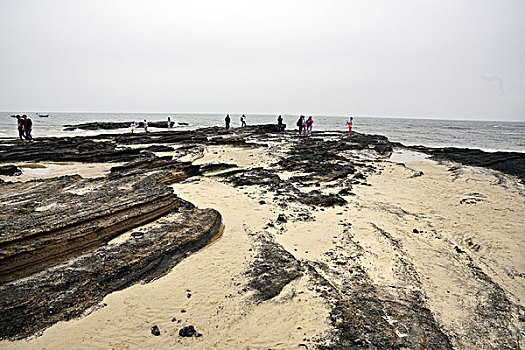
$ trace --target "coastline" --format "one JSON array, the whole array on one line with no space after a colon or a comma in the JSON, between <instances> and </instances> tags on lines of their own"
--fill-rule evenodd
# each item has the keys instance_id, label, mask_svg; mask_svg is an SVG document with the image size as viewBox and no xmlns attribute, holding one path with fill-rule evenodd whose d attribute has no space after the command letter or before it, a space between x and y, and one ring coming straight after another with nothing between
<instances>
[{"instance_id":1,"label":"coastline","mask_svg":"<svg viewBox=\"0 0 525 350\"><path fill-rule=\"evenodd\" d=\"M393 146L386 138L363 135L348 139L343 133L320 133L307 139L288 133L282 136L256 127L206 138L192 131L137 136L132 142L153 154L144 164L144 171L153 170L161 157L184 161L184 167L171 172L169 184L176 196L197 206L217 210L223 218L224 230L221 238L182 259L154 281L110 293L83 317L53 324L40 336L13 342L4 339L0 344L5 348L35 348L98 347L129 348L139 347L240 348L305 348L301 344L320 349L377 346L417 348L425 342L435 348L514 348L524 335L525 261L521 253L525 249L523 185L517 178L497 171L451 162L447 159L419 159L402 163L388 161ZM123 159L113 158L110 166L94 165L96 176L110 177L117 167L122 177L143 168L137 159L128 159L134 152L123 153L120 148L129 147L130 135L111 135L110 139L120 146L109 150ZM204 336L197 338L178 337L178 329L191 324ZM153 336L149 330L154 324L160 326L161 336ZM61 175L79 173L73 166L63 172L49 174ZM207 136L220 130L213 129L199 131ZM158 142L173 149L151 148ZM313 153L301 160L304 149Z\"/></svg>"}]
</instances>

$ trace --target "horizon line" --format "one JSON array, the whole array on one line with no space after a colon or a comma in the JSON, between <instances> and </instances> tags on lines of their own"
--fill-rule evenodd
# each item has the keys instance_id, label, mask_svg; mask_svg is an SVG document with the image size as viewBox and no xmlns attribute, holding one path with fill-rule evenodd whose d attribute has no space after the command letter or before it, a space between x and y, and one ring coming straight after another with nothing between
<instances>
[{"instance_id":1,"label":"horizon line","mask_svg":"<svg viewBox=\"0 0 525 350\"><path fill-rule=\"evenodd\" d=\"M299 116L303 114L283 113L266 113L254 112L250 113L242 112L175 112L155 112L133 111L64 111L54 111L38 112L34 110L26 111L24 113L39 113L43 114L56 113L75 113L98 114L168 114L205 115L214 115L221 114L240 115L244 114L248 116L250 115L263 116L281 115L286 116ZM356 114L336 115L314 114L315 113L307 114L304 115L320 117L339 118L353 117L376 118L401 119L412 119L433 120L476 121L512 122L525 122L525 117L522 119L499 119L494 118L478 119L463 117L418 117L410 116L388 115ZM0 111L0 113L19 113L21 112L5 111Z\"/></svg>"}]
</instances>

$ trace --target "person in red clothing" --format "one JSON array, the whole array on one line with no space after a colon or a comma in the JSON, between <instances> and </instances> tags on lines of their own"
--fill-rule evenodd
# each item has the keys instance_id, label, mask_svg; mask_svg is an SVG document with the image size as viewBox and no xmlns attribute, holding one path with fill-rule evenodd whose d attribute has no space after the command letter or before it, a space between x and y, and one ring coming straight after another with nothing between
<instances>
[{"instance_id":1,"label":"person in red clothing","mask_svg":"<svg viewBox=\"0 0 525 350\"><path fill-rule=\"evenodd\" d=\"M348 126L349 130L349 134L351 137L352 133L353 121L353 117L350 117L348 121L346 122L346 126Z\"/></svg>"}]
</instances>

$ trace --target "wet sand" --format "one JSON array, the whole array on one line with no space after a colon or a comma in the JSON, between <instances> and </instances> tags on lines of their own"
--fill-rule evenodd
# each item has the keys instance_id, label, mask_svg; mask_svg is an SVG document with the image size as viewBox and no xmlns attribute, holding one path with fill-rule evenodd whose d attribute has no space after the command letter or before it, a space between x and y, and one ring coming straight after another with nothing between
<instances>
[{"instance_id":1,"label":"wet sand","mask_svg":"<svg viewBox=\"0 0 525 350\"><path fill-rule=\"evenodd\" d=\"M240 291L247 282L246 270L254 258L252 232L267 232L286 250L304 263L328 262L335 253L357 259L376 288L383 290L419 291L432 314L456 348L492 348L489 340L483 344L469 338L469 332L480 331L471 324L480 321L477 310L488 284L497 283L514 305L525 306L525 206L522 187L511 178L484 169L463 167L450 171L451 164L439 164L431 160L410 159L404 164L380 160L373 162L380 171L367 179L368 186L353 186L354 196L344 196L349 203L343 207L314 209L292 203L285 210L274 204L270 193L257 186L234 187L213 174L174 185L176 194L202 208L215 208L223 217L225 228L221 238L182 261L167 275L148 284L136 285L106 297L100 307L81 318L53 325L40 336L14 342L2 341L0 347L7 349L84 349L101 348L124 349L152 348L229 349L304 349L303 344L314 346L313 339L325 336L329 329L330 306L312 287L307 274L294 280L275 298L262 302L253 302L250 293ZM223 162L236 164L240 167L267 167L279 152L278 148L239 148L209 145L197 163ZM204 336L197 338L178 337L178 329L191 324ZM313 219L269 225L280 214L292 218L303 213ZM154 324L160 328L161 336L155 337L149 331ZM487 278L480 278L472 264L480 267ZM509 323L512 334L524 331ZM334 190L323 186L326 193Z\"/></svg>"}]
</instances>

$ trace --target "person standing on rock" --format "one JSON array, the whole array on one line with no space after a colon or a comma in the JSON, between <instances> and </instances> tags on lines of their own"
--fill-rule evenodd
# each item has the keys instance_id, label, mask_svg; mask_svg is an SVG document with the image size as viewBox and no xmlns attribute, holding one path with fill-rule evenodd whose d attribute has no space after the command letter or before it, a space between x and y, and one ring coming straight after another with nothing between
<instances>
[{"instance_id":1,"label":"person standing on rock","mask_svg":"<svg viewBox=\"0 0 525 350\"><path fill-rule=\"evenodd\" d=\"M144 119L144 129L147 134L148 131L148 125L146 119Z\"/></svg>"},{"instance_id":2,"label":"person standing on rock","mask_svg":"<svg viewBox=\"0 0 525 350\"><path fill-rule=\"evenodd\" d=\"M299 134L301 135L303 131L303 127L305 122L304 120L304 116L301 115L297 122L298 130Z\"/></svg>"},{"instance_id":3,"label":"person standing on rock","mask_svg":"<svg viewBox=\"0 0 525 350\"><path fill-rule=\"evenodd\" d=\"M277 121L278 121L278 125L277 126L278 132L281 132L283 128L283 119L281 115L279 115Z\"/></svg>"},{"instance_id":4,"label":"person standing on rock","mask_svg":"<svg viewBox=\"0 0 525 350\"><path fill-rule=\"evenodd\" d=\"M346 123L346 127L347 125L349 129L349 136L353 135L352 134L353 121L353 117L350 117Z\"/></svg>"},{"instance_id":5,"label":"person standing on rock","mask_svg":"<svg viewBox=\"0 0 525 350\"><path fill-rule=\"evenodd\" d=\"M169 115L167 118L168 131L172 130L171 129L171 120Z\"/></svg>"},{"instance_id":6,"label":"person standing on rock","mask_svg":"<svg viewBox=\"0 0 525 350\"><path fill-rule=\"evenodd\" d=\"M312 131L312 127L314 122L311 115L306 122L306 132L308 136L310 136Z\"/></svg>"},{"instance_id":7,"label":"person standing on rock","mask_svg":"<svg viewBox=\"0 0 525 350\"><path fill-rule=\"evenodd\" d=\"M230 122L231 120L228 113L226 117L225 116L225 121L226 129L227 131L230 127Z\"/></svg>"},{"instance_id":8,"label":"person standing on rock","mask_svg":"<svg viewBox=\"0 0 525 350\"><path fill-rule=\"evenodd\" d=\"M19 137L22 142L24 141L24 124L21 116L20 115L16 115L17 120L17 124Z\"/></svg>"},{"instance_id":9,"label":"person standing on rock","mask_svg":"<svg viewBox=\"0 0 525 350\"><path fill-rule=\"evenodd\" d=\"M29 118L24 113L23 118L23 125L25 134L26 142L32 142L33 140L31 133L32 133L32 120Z\"/></svg>"},{"instance_id":10,"label":"person standing on rock","mask_svg":"<svg viewBox=\"0 0 525 350\"><path fill-rule=\"evenodd\" d=\"M131 132L133 134L135 129L137 126L135 122L136 121L133 121L130 126Z\"/></svg>"},{"instance_id":11,"label":"person standing on rock","mask_svg":"<svg viewBox=\"0 0 525 350\"><path fill-rule=\"evenodd\" d=\"M241 123L241 127L245 127L247 126L246 123L246 117L243 113L240 119Z\"/></svg>"}]
</instances>

